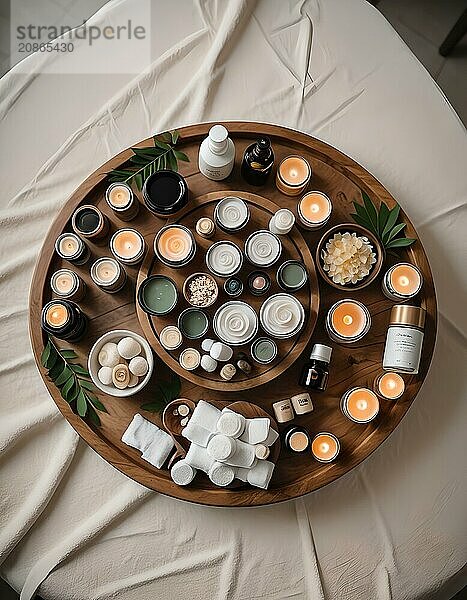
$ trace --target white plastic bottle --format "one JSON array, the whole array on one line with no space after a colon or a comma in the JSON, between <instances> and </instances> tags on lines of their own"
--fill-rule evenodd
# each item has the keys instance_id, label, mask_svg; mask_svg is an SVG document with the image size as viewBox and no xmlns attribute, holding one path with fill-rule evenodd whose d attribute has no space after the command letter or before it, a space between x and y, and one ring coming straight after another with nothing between
<instances>
[{"instance_id":1,"label":"white plastic bottle","mask_svg":"<svg viewBox=\"0 0 467 600\"><path fill-rule=\"evenodd\" d=\"M212 180L222 180L228 177L232 171L234 165L235 155L235 147L233 141L229 138L227 129L222 125L218 124L213 126L209 131L209 136L202 141L199 151L199 168L201 173L206 177Z\"/></svg>"}]
</instances>

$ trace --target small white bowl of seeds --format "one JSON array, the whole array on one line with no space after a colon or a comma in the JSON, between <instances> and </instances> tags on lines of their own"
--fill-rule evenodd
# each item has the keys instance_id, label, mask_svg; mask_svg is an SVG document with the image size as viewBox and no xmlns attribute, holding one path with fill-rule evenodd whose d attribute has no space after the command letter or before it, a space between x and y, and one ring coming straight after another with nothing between
<instances>
[{"instance_id":1,"label":"small white bowl of seeds","mask_svg":"<svg viewBox=\"0 0 467 600\"><path fill-rule=\"evenodd\" d=\"M98 389L107 394L118 397L129 397L139 392L148 382L151 377L154 366L154 360L151 347L143 337L129 330L113 330L100 337L91 348L88 358L88 369L93 382Z\"/></svg>"}]
</instances>

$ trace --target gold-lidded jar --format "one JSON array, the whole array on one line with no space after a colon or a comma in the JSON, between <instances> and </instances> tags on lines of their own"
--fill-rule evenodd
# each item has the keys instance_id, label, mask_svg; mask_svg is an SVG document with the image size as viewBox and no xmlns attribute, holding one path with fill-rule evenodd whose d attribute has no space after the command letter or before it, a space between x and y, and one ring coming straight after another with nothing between
<instances>
[{"instance_id":1,"label":"gold-lidded jar","mask_svg":"<svg viewBox=\"0 0 467 600\"><path fill-rule=\"evenodd\" d=\"M422 348L424 337L424 329L426 317L426 310L421 307L402 304L392 306L383 357L383 370L405 373L417 374L419 370Z\"/></svg>"}]
</instances>

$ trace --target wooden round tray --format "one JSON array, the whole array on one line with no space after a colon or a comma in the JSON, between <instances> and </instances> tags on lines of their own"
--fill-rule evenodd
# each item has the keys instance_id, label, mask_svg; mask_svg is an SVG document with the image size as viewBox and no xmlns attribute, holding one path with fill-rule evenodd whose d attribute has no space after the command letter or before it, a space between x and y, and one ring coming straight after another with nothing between
<instances>
[{"instance_id":1,"label":"wooden round tray","mask_svg":"<svg viewBox=\"0 0 467 600\"><path fill-rule=\"evenodd\" d=\"M183 500L218 506L245 506L267 504L294 498L317 489L345 474L371 454L395 428L414 400L427 374L434 348L437 316L435 291L427 258L416 232L407 216L401 210L401 218L406 224L406 235L418 239L414 245L394 256L387 255L382 273L393 263L400 260L412 262L421 269L425 283L417 300L427 311L425 338L419 375L405 376L406 392L399 401L381 401L380 413L372 423L361 425L350 422L339 410L339 397L351 386L371 386L380 368L390 311L393 303L381 293L381 275L365 289L351 293L335 289L319 278L320 304L318 317L310 343L283 373L252 391L247 390L227 392L211 390L184 379L181 396L194 400L254 402L272 416L272 403L302 391L297 382L304 362L313 343L330 343L324 329L324 318L330 306L339 299L349 295L367 304L372 316L372 328L362 341L348 346L334 344L329 384L326 393L313 395L314 411L291 422L303 426L313 435L320 431L331 431L341 440L341 453L334 463L322 464L313 460L310 454L292 455L282 448L268 491L245 486L232 490L218 488L201 479L186 487L179 487L172 482L167 469L158 470L142 460L139 453L121 442L120 437L137 411L161 427L161 415L145 412L140 405L153 400L159 380L168 378L170 371L163 361L156 360L153 378L142 392L130 398L113 398L99 394L109 413L100 413L101 427L91 426L77 415L48 378L40 362L45 340L40 325L41 308L51 297L49 279L54 270L68 266L54 252L54 241L61 232L71 230L70 218L77 206L84 203L97 205L111 220L110 236L117 228L129 226L140 230L150 247L156 231L167 222L152 216L142 205L139 216L128 224L120 221L106 205L104 196L108 181L105 174L126 162L133 153L128 149L102 166L84 182L66 203L49 230L38 258L30 293L30 333L33 351L42 377L59 409L79 434L95 451L121 471L145 486ZM199 144L208 132L210 124L199 124L181 129L180 148L190 157L190 163L181 163L180 168L194 198L213 192L224 195L226 189L259 195L282 207L288 207L296 214L297 200L283 195L274 187L274 173L264 188L249 187L240 176L240 164L244 149L261 134L269 136L274 148L276 166L287 154L301 154L311 163L313 174L310 188L321 190L331 197L334 209L328 227L351 221L352 201L361 199L361 191L365 191L376 204L383 200L390 208L396 203L386 189L360 165L334 148L303 133L272 125L246 122L226 122L236 148L236 165L230 177L220 183L208 180L199 173L197 159ZM84 365L92 345L99 336L112 329L123 328L142 333L135 309L135 292L138 268L127 268L128 282L120 293L109 295L96 288L90 281L89 264L74 268L88 286L87 296L79 304L90 319L87 335L77 344L58 342L59 347L73 347ZM312 232L301 232L313 256L323 230ZM100 256L110 255L108 247L90 244L93 260ZM151 137L137 146L154 145Z\"/></svg>"},{"instance_id":2,"label":"wooden round tray","mask_svg":"<svg viewBox=\"0 0 467 600\"><path fill-rule=\"evenodd\" d=\"M248 203L251 215L248 223L239 233L231 234L218 230L212 239L205 240L196 235L197 251L196 258L185 267L176 269L166 266L156 259L152 250L147 253L138 275L137 289L149 275L160 274L168 276L176 283L179 294L179 301L175 310L165 317L156 317L146 314L136 302L138 318L146 338L163 361L177 374L200 386L221 391L240 391L255 387L272 380L286 370L300 355L309 342L316 322L319 306L319 297L317 277L313 259L304 238L295 226L288 236L280 236L283 248L279 261L270 268L260 269L249 264L245 258L241 272L237 276L243 281L244 291L239 299L251 305L259 316L260 306L269 295L283 291L277 283L275 274L280 264L288 260L297 260L305 264L309 277L307 284L294 295L305 307L306 321L300 332L292 338L285 340L277 340L278 358L268 365L261 365L252 360L253 372L247 376L239 370L231 381L227 382L220 377L219 369L210 374L199 368L195 371L187 371L180 366L178 358L185 347L195 347L202 353L200 340L188 340L174 352L167 351L160 343L160 332L165 326L177 324L177 315L190 305L183 298L182 289L185 279L194 272L206 272L205 255L211 244L220 240L229 240L237 244L243 252L245 239L253 232L262 229L267 229L270 218L280 207L266 198L246 191L226 190L221 193L212 192L193 198L183 212L169 222L183 225L194 231L197 220L205 215L212 218L216 204L222 197L238 195ZM272 283L267 295L255 296L248 292L247 279L250 272L264 270L269 274ZM203 310L208 314L210 326L205 336L217 339L212 329L212 320L215 312L223 303L232 300L223 290L224 278L215 277L219 288L219 297L214 305ZM234 356L243 350L248 356L251 343L234 348Z\"/></svg>"}]
</instances>

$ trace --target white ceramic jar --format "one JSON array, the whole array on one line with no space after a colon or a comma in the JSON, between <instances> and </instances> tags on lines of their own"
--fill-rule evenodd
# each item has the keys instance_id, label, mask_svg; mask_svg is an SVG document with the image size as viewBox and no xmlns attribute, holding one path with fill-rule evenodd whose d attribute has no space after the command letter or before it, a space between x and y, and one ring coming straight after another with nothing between
<instances>
[{"instance_id":1,"label":"white ceramic jar","mask_svg":"<svg viewBox=\"0 0 467 600\"><path fill-rule=\"evenodd\" d=\"M228 177L232 171L234 165L235 153L235 147L233 141L229 138L227 129L222 125L218 124L210 128L208 137L202 141L199 151L199 168L201 173L206 177L212 180L222 180Z\"/></svg>"}]
</instances>

